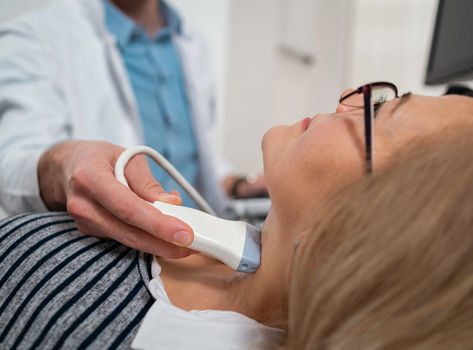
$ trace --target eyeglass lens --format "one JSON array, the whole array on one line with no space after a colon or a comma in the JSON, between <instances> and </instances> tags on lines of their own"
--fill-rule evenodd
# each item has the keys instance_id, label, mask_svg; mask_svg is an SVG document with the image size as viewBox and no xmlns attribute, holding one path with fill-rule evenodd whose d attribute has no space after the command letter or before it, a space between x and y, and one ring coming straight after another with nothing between
<instances>
[{"instance_id":1,"label":"eyeglass lens","mask_svg":"<svg viewBox=\"0 0 473 350\"><path fill-rule=\"evenodd\" d=\"M376 105L381 104L387 101L390 101L396 98L396 93L391 87L387 86L372 86L371 95L373 104ZM363 98L363 94L354 94L348 97L341 102L343 105L351 107L363 107L364 105Z\"/></svg>"}]
</instances>

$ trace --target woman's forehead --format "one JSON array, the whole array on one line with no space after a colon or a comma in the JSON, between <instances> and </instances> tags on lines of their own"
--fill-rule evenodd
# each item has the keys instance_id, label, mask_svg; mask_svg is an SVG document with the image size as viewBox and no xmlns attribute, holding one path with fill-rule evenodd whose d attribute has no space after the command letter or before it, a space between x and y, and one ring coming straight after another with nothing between
<instances>
[{"instance_id":1,"label":"woman's forehead","mask_svg":"<svg viewBox=\"0 0 473 350\"><path fill-rule=\"evenodd\" d=\"M396 136L396 139L403 139L403 136L407 137L406 141L412 138L427 136L443 131L442 130L469 125L473 125L473 98L453 95L439 97L435 97L416 95L412 95L402 102L399 99L387 105L377 120L377 129L379 134L383 129L391 136Z\"/></svg>"}]
</instances>

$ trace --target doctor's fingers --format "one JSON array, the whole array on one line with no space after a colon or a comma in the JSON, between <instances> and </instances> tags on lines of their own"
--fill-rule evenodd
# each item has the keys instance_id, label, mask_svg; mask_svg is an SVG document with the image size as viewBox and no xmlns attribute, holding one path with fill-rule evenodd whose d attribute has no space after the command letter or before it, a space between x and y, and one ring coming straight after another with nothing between
<instances>
[{"instance_id":1,"label":"doctor's fingers","mask_svg":"<svg viewBox=\"0 0 473 350\"><path fill-rule=\"evenodd\" d=\"M75 199L72 203L68 204L68 210L70 214L75 220L79 230L83 233L91 236L111 238L127 246L137 250L156 255L169 258L183 258L191 254L191 250L187 248L179 247L158 238L136 227L127 224L121 221L108 212L99 203L88 200L83 199Z\"/></svg>"},{"instance_id":2,"label":"doctor's fingers","mask_svg":"<svg viewBox=\"0 0 473 350\"><path fill-rule=\"evenodd\" d=\"M141 155L139 155L132 158L125 169L125 175L130 189L140 197L150 202L161 201L171 204L180 205L182 204L182 200L176 191L166 192L160 183L156 181L152 174L146 158Z\"/></svg>"},{"instance_id":3,"label":"doctor's fingers","mask_svg":"<svg viewBox=\"0 0 473 350\"><path fill-rule=\"evenodd\" d=\"M78 180L77 178L71 191L68 195L68 207L71 207L75 200L80 204L81 197L87 198L100 204L105 210L124 223L133 226L151 234L155 237L180 246L188 246L193 240L193 231L187 224L173 217L167 216L163 214L148 202L139 197L128 188L116 180L112 173L107 171L96 171L88 173L86 180Z\"/></svg>"}]
</instances>

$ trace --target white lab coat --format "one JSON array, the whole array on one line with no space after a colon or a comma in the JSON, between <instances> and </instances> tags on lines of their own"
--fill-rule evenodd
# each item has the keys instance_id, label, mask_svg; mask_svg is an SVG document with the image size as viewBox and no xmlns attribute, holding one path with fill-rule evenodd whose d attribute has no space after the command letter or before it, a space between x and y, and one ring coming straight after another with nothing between
<instances>
[{"instance_id":1,"label":"white lab coat","mask_svg":"<svg viewBox=\"0 0 473 350\"><path fill-rule=\"evenodd\" d=\"M27 211L41 211L46 209L40 197L37 176L37 163L42 153L56 143L71 139L90 140L103 140L126 147L143 143L143 134L137 106L124 64L115 44L115 37L107 31L104 21L104 11L100 0L69 0L56 3L40 11L24 16L0 27L0 204L11 214ZM219 180L228 172L228 166L216 155L214 83L202 42L191 32L186 23L182 20L182 33L173 37L181 58L199 154L197 188L217 211L221 211L225 200Z\"/></svg>"}]
</instances>

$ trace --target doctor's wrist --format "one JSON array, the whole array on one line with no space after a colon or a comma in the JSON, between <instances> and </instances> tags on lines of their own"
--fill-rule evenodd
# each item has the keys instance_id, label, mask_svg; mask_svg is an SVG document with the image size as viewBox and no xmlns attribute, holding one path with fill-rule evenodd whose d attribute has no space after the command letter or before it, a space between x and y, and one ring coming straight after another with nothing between
<instances>
[{"instance_id":1,"label":"doctor's wrist","mask_svg":"<svg viewBox=\"0 0 473 350\"><path fill-rule=\"evenodd\" d=\"M38 162L37 171L37 177L40 195L43 202L48 209L52 211L62 211L66 210L66 197L65 193L60 169L61 167L60 163L64 155L60 155L68 152L62 152L63 144L58 144L43 153Z\"/></svg>"},{"instance_id":2,"label":"doctor's wrist","mask_svg":"<svg viewBox=\"0 0 473 350\"><path fill-rule=\"evenodd\" d=\"M255 197L263 195L266 195L266 191L261 189L257 184L259 176L253 173L249 173L248 175L244 176L232 176L231 181L227 181L227 185L226 187L228 196L231 198L242 198Z\"/></svg>"},{"instance_id":3,"label":"doctor's wrist","mask_svg":"<svg viewBox=\"0 0 473 350\"><path fill-rule=\"evenodd\" d=\"M242 189L246 185L248 184L246 177L236 177L231 187L230 192L230 196L233 198L237 198L241 197L243 192Z\"/></svg>"}]
</instances>

